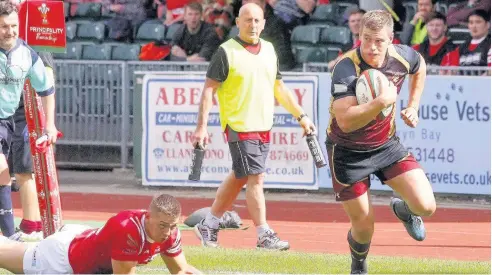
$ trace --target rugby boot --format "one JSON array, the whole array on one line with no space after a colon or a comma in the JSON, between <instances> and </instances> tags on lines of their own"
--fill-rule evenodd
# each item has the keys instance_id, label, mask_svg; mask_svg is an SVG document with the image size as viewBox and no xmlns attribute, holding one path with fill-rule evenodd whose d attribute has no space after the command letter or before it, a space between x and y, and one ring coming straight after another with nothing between
<instances>
[{"instance_id":1,"label":"rugby boot","mask_svg":"<svg viewBox=\"0 0 492 275\"><path fill-rule=\"evenodd\" d=\"M422 217L411 214L408 220L403 220L405 219L400 218L395 207L397 203L403 203L402 199L396 198L392 198L390 204L390 206L393 211L393 212L398 219L402 222L406 230L410 236L414 239L418 241L422 241L424 240L426 236L426 232Z\"/></svg>"},{"instance_id":2,"label":"rugby boot","mask_svg":"<svg viewBox=\"0 0 492 275\"><path fill-rule=\"evenodd\" d=\"M257 248L264 249L273 250L277 250L282 251L287 250L290 248L290 244L286 241L281 240L276 233L271 230L268 230L259 237L257 241Z\"/></svg>"},{"instance_id":3,"label":"rugby boot","mask_svg":"<svg viewBox=\"0 0 492 275\"><path fill-rule=\"evenodd\" d=\"M362 259L360 260L352 257L351 271L350 274L366 274L368 273L366 259Z\"/></svg>"},{"instance_id":4,"label":"rugby boot","mask_svg":"<svg viewBox=\"0 0 492 275\"><path fill-rule=\"evenodd\" d=\"M211 228L204 224L204 220L203 218L200 222L195 225L194 230L194 231L196 235L200 240L203 246L215 248L219 246L218 243L217 236L219 229L215 229Z\"/></svg>"}]
</instances>

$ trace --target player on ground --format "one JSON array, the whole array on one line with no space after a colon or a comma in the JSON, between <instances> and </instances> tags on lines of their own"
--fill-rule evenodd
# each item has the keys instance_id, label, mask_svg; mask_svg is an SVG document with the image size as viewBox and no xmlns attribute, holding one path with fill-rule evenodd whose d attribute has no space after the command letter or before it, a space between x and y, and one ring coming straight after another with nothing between
<instances>
[{"instance_id":1,"label":"player on ground","mask_svg":"<svg viewBox=\"0 0 492 275\"><path fill-rule=\"evenodd\" d=\"M20 191L20 196L23 213L18 232L11 236L12 239L26 241L37 241L43 238L42 226L35 182L33 175L32 157L30 149L29 139L27 135L27 125L23 97L21 96L19 106L15 112L13 117L15 125L15 130L12 136L12 141L10 154L8 160L10 170L10 174L14 174L16 189ZM25 29L27 10L27 1L21 2L18 0L10 0L13 4L17 5L19 12L19 38L25 40L26 34L26 27ZM36 52L43 62L51 82L55 84L54 73L54 61L51 53L47 52Z\"/></svg>"},{"instance_id":2,"label":"player on ground","mask_svg":"<svg viewBox=\"0 0 492 275\"><path fill-rule=\"evenodd\" d=\"M248 210L257 229L257 247L276 250L289 250L289 243L280 239L267 223L263 183L266 159L268 155L270 132L273 125L274 103L275 99L298 120L306 135L315 130L315 126L305 114L281 79L281 75L278 68L278 59L271 43L259 38L265 23L262 8L252 2L242 6L236 21L239 31L239 35L223 43L211 59L201 99L198 122L194 135L194 145L199 144L204 145L208 137L207 130L207 123L213 97L216 92L219 98L221 126L227 137L233 162L232 171L222 183L218 190L210 213L199 223L195 226L195 232L205 246L218 247L217 236L220 218L236 199L243 186L246 185L246 198Z\"/></svg>"},{"instance_id":3,"label":"player on ground","mask_svg":"<svg viewBox=\"0 0 492 275\"><path fill-rule=\"evenodd\" d=\"M8 270L14 273L37 274L135 274L137 265L148 263L159 254L172 274L200 274L202 273L187 263L185 256L181 249L181 235L177 226L181 213L181 205L173 196L162 194L153 198L147 210L128 210L120 212L109 219L102 228L89 229L84 226L65 225L60 231L37 243L29 243L14 241L0 236L0 267Z\"/></svg>"},{"instance_id":4,"label":"player on ground","mask_svg":"<svg viewBox=\"0 0 492 275\"><path fill-rule=\"evenodd\" d=\"M416 51L406 45L393 45L393 21L390 14L384 11L375 10L364 14L361 24L361 46L346 53L335 66L332 76L332 99L330 108L331 118L327 131L327 139L326 143L336 200L342 202L344 209L351 221L351 227L347 237L352 258L351 273L356 274L367 273L366 259L374 230L374 214L369 198L370 174L374 174L384 183L400 194L403 199L393 198L390 205L392 210L405 227L410 236L416 240L421 241L425 239L425 229L421 216L431 216L437 207L431 186L424 172L411 154L403 147L395 133L395 111L383 120L375 120L376 116L385 108L394 104L406 76L410 75L410 94L407 105L400 114L405 123L411 127L416 127L418 120L418 111L426 75L425 61ZM358 105L355 95L355 85L359 76L365 69L376 68L388 77L392 85L381 90L379 96L366 104Z\"/></svg>"},{"instance_id":5,"label":"player on ground","mask_svg":"<svg viewBox=\"0 0 492 275\"><path fill-rule=\"evenodd\" d=\"M1 1L0 4L0 142L2 149L0 153L0 228L4 236L11 236L14 232L14 223L12 211L10 176L7 160L15 127L13 116L19 104L25 80L29 79L34 90L41 96L46 119L46 127L45 131L50 138L50 142L55 143L57 136L57 130L55 126L55 104L53 83L50 78L43 63L38 54L18 38L18 30L19 20L17 10L14 4L9 1Z\"/></svg>"}]
</instances>

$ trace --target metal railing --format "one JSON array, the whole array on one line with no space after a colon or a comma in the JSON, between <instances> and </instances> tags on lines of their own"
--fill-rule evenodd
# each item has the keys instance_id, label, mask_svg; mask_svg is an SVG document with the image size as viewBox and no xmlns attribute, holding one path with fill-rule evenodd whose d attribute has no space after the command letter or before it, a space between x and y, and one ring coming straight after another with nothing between
<instances>
[{"instance_id":1,"label":"metal railing","mask_svg":"<svg viewBox=\"0 0 492 275\"><path fill-rule=\"evenodd\" d=\"M491 69L490 67L479 67L475 66L465 67L455 67L427 66L427 75L460 75L469 76L490 75ZM327 63L319 63L313 62L315 63L303 63L303 72L331 72L329 68Z\"/></svg>"},{"instance_id":2,"label":"metal railing","mask_svg":"<svg viewBox=\"0 0 492 275\"><path fill-rule=\"evenodd\" d=\"M75 147L85 146L105 148L110 147L119 150L119 160L110 162L111 167L129 168L130 153L133 143L133 104L132 100L134 91L133 74L136 71L174 72L179 71L206 71L209 63L165 62L134 62L112 61L86 61L56 60L56 108L58 128L64 133L64 138L59 140L58 144ZM433 67L429 69L440 71L447 70L456 75L477 75L490 74L490 68L476 67ZM303 67L303 72L328 72L328 66L324 63L306 63ZM73 161L68 161L70 166L86 165L78 158ZM91 163L88 159L85 163ZM100 159L110 159L104 157Z\"/></svg>"}]
</instances>

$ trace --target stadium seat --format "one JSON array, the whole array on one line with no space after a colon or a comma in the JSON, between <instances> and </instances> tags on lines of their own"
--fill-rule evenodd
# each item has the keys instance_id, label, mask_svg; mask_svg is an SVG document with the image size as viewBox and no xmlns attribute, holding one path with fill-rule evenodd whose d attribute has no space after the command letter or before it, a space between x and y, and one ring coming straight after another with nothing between
<instances>
[{"instance_id":1,"label":"stadium seat","mask_svg":"<svg viewBox=\"0 0 492 275\"><path fill-rule=\"evenodd\" d=\"M317 6L313 13L310 17L309 20L310 24L313 23L320 23L333 24L337 24L341 21L343 14L342 14L340 6L336 4L330 4L326 5L323 5Z\"/></svg>"},{"instance_id":2,"label":"stadium seat","mask_svg":"<svg viewBox=\"0 0 492 275\"><path fill-rule=\"evenodd\" d=\"M77 30L77 23L75 22L70 21L66 22L66 33L67 41L71 41L75 39L76 38Z\"/></svg>"},{"instance_id":3,"label":"stadium seat","mask_svg":"<svg viewBox=\"0 0 492 275\"><path fill-rule=\"evenodd\" d=\"M447 15L448 10L448 6L446 5L445 1L441 1L436 3L436 11L441 13L445 15Z\"/></svg>"},{"instance_id":4,"label":"stadium seat","mask_svg":"<svg viewBox=\"0 0 492 275\"><path fill-rule=\"evenodd\" d=\"M325 48L317 47L298 47L294 49L295 53L296 61L299 64L301 64L309 62L328 62L327 57L327 52Z\"/></svg>"},{"instance_id":5,"label":"stadium seat","mask_svg":"<svg viewBox=\"0 0 492 275\"><path fill-rule=\"evenodd\" d=\"M468 29L466 28L450 28L448 31L448 36L452 39L455 44L459 44L463 43L466 39L470 38L470 33Z\"/></svg>"},{"instance_id":6,"label":"stadium seat","mask_svg":"<svg viewBox=\"0 0 492 275\"><path fill-rule=\"evenodd\" d=\"M302 25L294 28L292 32L291 39L292 43L295 44L300 45L304 45L315 44L319 42L320 34L320 29L322 29L318 26L310 25Z\"/></svg>"},{"instance_id":7,"label":"stadium seat","mask_svg":"<svg viewBox=\"0 0 492 275\"><path fill-rule=\"evenodd\" d=\"M100 3L76 3L78 4L73 4L77 6L76 7L75 11L72 17L77 18L89 18L93 20L95 19L97 20L101 17L102 9L102 4Z\"/></svg>"},{"instance_id":8,"label":"stadium seat","mask_svg":"<svg viewBox=\"0 0 492 275\"><path fill-rule=\"evenodd\" d=\"M339 11L342 18L344 16L346 11L350 9L353 9L358 8L358 5L353 3L345 2L338 2L338 1L336 2L339 7Z\"/></svg>"},{"instance_id":9,"label":"stadium seat","mask_svg":"<svg viewBox=\"0 0 492 275\"><path fill-rule=\"evenodd\" d=\"M64 13L65 19L69 18L70 16L70 3L68 2L64 2Z\"/></svg>"},{"instance_id":10,"label":"stadium seat","mask_svg":"<svg viewBox=\"0 0 492 275\"><path fill-rule=\"evenodd\" d=\"M237 27L238 26L232 26L232 27L229 32L228 37L228 38L232 38L238 35L239 31Z\"/></svg>"},{"instance_id":11,"label":"stadium seat","mask_svg":"<svg viewBox=\"0 0 492 275\"><path fill-rule=\"evenodd\" d=\"M448 9L448 11L452 9L453 8L454 8L460 4L458 3L452 3L454 4L449 4Z\"/></svg>"},{"instance_id":12,"label":"stadium seat","mask_svg":"<svg viewBox=\"0 0 492 275\"><path fill-rule=\"evenodd\" d=\"M168 25L166 32L165 40L167 41L171 41L172 40L174 35L178 29L179 28L181 27L181 24L173 24L169 26Z\"/></svg>"},{"instance_id":13,"label":"stadium seat","mask_svg":"<svg viewBox=\"0 0 492 275\"><path fill-rule=\"evenodd\" d=\"M165 34L166 28L162 21L158 20L151 20L144 22L138 29L138 30L136 34L135 40L140 42L163 41L165 38Z\"/></svg>"},{"instance_id":14,"label":"stadium seat","mask_svg":"<svg viewBox=\"0 0 492 275\"><path fill-rule=\"evenodd\" d=\"M83 45L82 56L81 60L82 59L87 60L110 60L111 58L111 46L106 44L94 44L92 45Z\"/></svg>"},{"instance_id":15,"label":"stadium seat","mask_svg":"<svg viewBox=\"0 0 492 275\"><path fill-rule=\"evenodd\" d=\"M351 34L350 30L346 27L330 26L331 27L326 27L321 29L320 38L320 42L324 44L332 44L343 45L347 44L351 42Z\"/></svg>"},{"instance_id":16,"label":"stadium seat","mask_svg":"<svg viewBox=\"0 0 492 275\"><path fill-rule=\"evenodd\" d=\"M70 59L77 60L81 58L82 54L82 49L83 43L72 42L68 42L66 48L66 53L63 54L57 53L54 54L54 58L57 59Z\"/></svg>"},{"instance_id":17,"label":"stadium seat","mask_svg":"<svg viewBox=\"0 0 492 275\"><path fill-rule=\"evenodd\" d=\"M113 60L117 60L132 61L139 60L140 48L141 48L139 44L132 44L120 43L122 44L117 44L111 45L112 50L111 51L111 59Z\"/></svg>"},{"instance_id":18,"label":"stadium seat","mask_svg":"<svg viewBox=\"0 0 492 275\"><path fill-rule=\"evenodd\" d=\"M106 25L102 22L82 23L78 22L77 25L77 39L80 40L84 40L97 41L101 42L105 39L106 35Z\"/></svg>"},{"instance_id":19,"label":"stadium seat","mask_svg":"<svg viewBox=\"0 0 492 275\"><path fill-rule=\"evenodd\" d=\"M415 2L407 2L403 3L403 5L405 8L405 13L406 15L405 22L407 22L411 21L415 14L416 14L417 10L417 3Z\"/></svg>"},{"instance_id":20,"label":"stadium seat","mask_svg":"<svg viewBox=\"0 0 492 275\"><path fill-rule=\"evenodd\" d=\"M342 52L341 48L335 47L329 47L325 48L327 52L327 60L328 62L333 60L337 58L339 56L340 52Z\"/></svg>"}]
</instances>

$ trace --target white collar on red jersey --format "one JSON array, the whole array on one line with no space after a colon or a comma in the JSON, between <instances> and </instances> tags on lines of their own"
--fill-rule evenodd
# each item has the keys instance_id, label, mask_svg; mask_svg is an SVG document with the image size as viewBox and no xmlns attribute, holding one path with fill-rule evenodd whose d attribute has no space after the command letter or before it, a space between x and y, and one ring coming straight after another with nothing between
<instances>
[{"instance_id":1,"label":"white collar on red jersey","mask_svg":"<svg viewBox=\"0 0 492 275\"><path fill-rule=\"evenodd\" d=\"M146 240L150 243L154 243L155 241L149 237L145 229L145 220L146 214L143 214L141 219L142 225L144 229L143 231L144 231L145 236Z\"/></svg>"}]
</instances>

